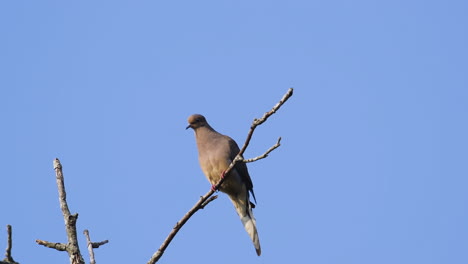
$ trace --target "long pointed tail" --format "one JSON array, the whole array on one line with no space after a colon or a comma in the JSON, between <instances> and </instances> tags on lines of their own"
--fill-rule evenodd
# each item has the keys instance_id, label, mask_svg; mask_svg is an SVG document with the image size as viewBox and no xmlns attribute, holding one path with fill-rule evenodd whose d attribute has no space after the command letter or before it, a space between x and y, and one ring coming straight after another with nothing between
<instances>
[{"instance_id":1,"label":"long pointed tail","mask_svg":"<svg viewBox=\"0 0 468 264\"><path fill-rule=\"evenodd\" d=\"M258 235L256 226L256 222L248 196L247 195L247 199L239 199L239 197L234 197L230 196L230 198L233 203L245 229L250 237L255 247L257 255L260 256L261 254L261 249Z\"/></svg>"}]
</instances>

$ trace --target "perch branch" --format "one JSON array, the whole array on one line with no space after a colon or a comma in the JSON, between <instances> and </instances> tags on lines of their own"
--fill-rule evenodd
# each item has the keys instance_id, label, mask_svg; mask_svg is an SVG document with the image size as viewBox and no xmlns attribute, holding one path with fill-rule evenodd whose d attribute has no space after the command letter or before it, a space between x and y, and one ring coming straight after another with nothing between
<instances>
[{"instance_id":1,"label":"perch branch","mask_svg":"<svg viewBox=\"0 0 468 264\"><path fill-rule=\"evenodd\" d=\"M216 184L214 188L201 197L197 203L177 222L158 250L155 252L147 263L148 264L153 264L157 262L161 257L164 253L166 249L173 239L183 226L191 217L194 214L200 209L208 203L207 201L213 194L221 185L227 177L224 177ZM267 112L259 119L254 119L249 132L246 140L242 148L235 158L224 172L225 175L229 175L229 173L234 167L238 162L243 162L243 155L249 144L252 137L254 131L257 126L262 124L282 106L293 94L293 90L291 87L287 92L282 98L271 110ZM267 154L269 153L267 150Z\"/></svg>"},{"instance_id":2,"label":"perch branch","mask_svg":"<svg viewBox=\"0 0 468 264\"><path fill-rule=\"evenodd\" d=\"M64 217L65 224L68 240L68 244L45 242L47 241L36 240L36 243L47 247L54 248L60 251L67 251L71 264L85 264L84 260L80 252L78 243L76 227L76 222L79 214L72 214L70 213L66 199L66 194L63 174L62 170L62 166L58 158L56 158L53 163L56 174L56 178L58 189L60 206Z\"/></svg>"}]
</instances>

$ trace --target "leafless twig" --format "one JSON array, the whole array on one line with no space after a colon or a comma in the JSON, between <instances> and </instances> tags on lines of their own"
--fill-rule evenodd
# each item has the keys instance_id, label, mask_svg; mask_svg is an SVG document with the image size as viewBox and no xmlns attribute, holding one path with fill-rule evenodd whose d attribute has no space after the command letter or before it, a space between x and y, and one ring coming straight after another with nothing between
<instances>
[{"instance_id":1,"label":"leafless twig","mask_svg":"<svg viewBox=\"0 0 468 264\"><path fill-rule=\"evenodd\" d=\"M281 145L280 143L281 139L281 137L279 137L277 143L270 148L263 154L254 158L248 159L246 160L245 158L243 161L244 163L248 163L252 162L268 157L269 153L270 153Z\"/></svg>"},{"instance_id":2,"label":"leafless twig","mask_svg":"<svg viewBox=\"0 0 468 264\"><path fill-rule=\"evenodd\" d=\"M86 230L84 230L84 235L86 236L87 242L87 246L90 257L90 264L94 264L96 263L94 255L94 251L93 248L99 248L100 246L105 244L109 242L108 240L103 241L99 242L91 242L90 235L89 237L89 232L86 228Z\"/></svg>"},{"instance_id":3,"label":"leafless twig","mask_svg":"<svg viewBox=\"0 0 468 264\"><path fill-rule=\"evenodd\" d=\"M11 225L7 225L7 246L5 255L5 259L2 261L0 261L0 263L11 263L13 264L18 263L14 261L12 255L11 256L12 244L12 229Z\"/></svg>"},{"instance_id":4,"label":"leafless twig","mask_svg":"<svg viewBox=\"0 0 468 264\"><path fill-rule=\"evenodd\" d=\"M61 251L67 251L71 264L83 264L85 263L79 249L76 227L76 222L78 217L77 213L72 215L69 210L66 198L64 179L62 170L62 166L58 158L56 158L53 163L56 174L56 179L58 188L60 205L64 218L68 242L67 244L59 243L55 243L39 240L35 240L38 244Z\"/></svg>"},{"instance_id":5,"label":"leafless twig","mask_svg":"<svg viewBox=\"0 0 468 264\"><path fill-rule=\"evenodd\" d=\"M147 263L152 264L156 263L161 257L164 253L166 249L176 235L184 224L190 219L192 215L207 204L208 199L221 185L227 177L224 177L216 184L214 189L211 190L199 199L199 201L179 220L161 245L159 249L155 252ZM225 175L229 175L229 173L234 167L238 162L244 162L243 155L249 144L253 134L255 128L263 123L281 107L293 94L293 90L291 87L287 92L282 98L271 110L267 112L259 119L254 119L254 120L251 126L245 142L242 148L236 157L231 163L224 173ZM268 155L275 147L264 154ZM277 144L279 145L279 140Z\"/></svg>"},{"instance_id":6,"label":"leafless twig","mask_svg":"<svg viewBox=\"0 0 468 264\"><path fill-rule=\"evenodd\" d=\"M92 246L92 248L98 248L103 245L109 242L109 240L103 240L105 241L97 242L91 242Z\"/></svg>"},{"instance_id":7,"label":"leafless twig","mask_svg":"<svg viewBox=\"0 0 468 264\"><path fill-rule=\"evenodd\" d=\"M218 195L213 195L215 196L212 196L207 200L200 206L200 209L204 209L204 207L214 200L218 198Z\"/></svg>"},{"instance_id":8,"label":"leafless twig","mask_svg":"<svg viewBox=\"0 0 468 264\"><path fill-rule=\"evenodd\" d=\"M42 240L37 239L36 242L38 244L46 247L55 249L59 251L67 251L67 244L62 243L58 243L50 242Z\"/></svg>"}]
</instances>

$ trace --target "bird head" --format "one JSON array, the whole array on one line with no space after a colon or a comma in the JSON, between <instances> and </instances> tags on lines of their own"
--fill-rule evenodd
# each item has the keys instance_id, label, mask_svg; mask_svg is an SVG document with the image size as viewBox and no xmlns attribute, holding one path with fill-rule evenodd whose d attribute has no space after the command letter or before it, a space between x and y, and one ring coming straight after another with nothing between
<instances>
[{"instance_id":1,"label":"bird head","mask_svg":"<svg viewBox=\"0 0 468 264\"><path fill-rule=\"evenodd\" d=\"M186 128L186 129L191 128L195 130L200 127L206 126L207 124L207 122L204 116L199 114L193 114L188 118L188 122L189 124Z\"/></svg>"}]
</instances>

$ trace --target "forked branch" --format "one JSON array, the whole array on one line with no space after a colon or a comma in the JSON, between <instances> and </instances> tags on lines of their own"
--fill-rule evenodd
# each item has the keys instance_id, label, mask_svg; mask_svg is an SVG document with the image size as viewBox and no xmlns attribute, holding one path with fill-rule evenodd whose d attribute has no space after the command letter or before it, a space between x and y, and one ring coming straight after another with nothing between
<instances>
[{"instance_id":1,"label":"forked branch","mask_svg":"<svg viewBox=\"0 0 468 264\"><path fill-rule=\"evenodd\" d=\"M64 218L68 242L67 244L61 243L56 243L40 240L36 240L36 243L51 248L53 248L59 251L67 251L71 264L85 264L84 260L80 252L78 242L76 227L76 222L78 217L77 213L72 215L69 210L68 205L66 199L66 195L63 172L62 171L62 166L58 158L56 158L53 163L56 174L56 179L58 188L59 198L60 205L62 212Z\"/></svg>"},{"instance_id":2,"label":"forked branch","mask_svg":"<svg viewBox=\"0 0 468 264\"><path fill-rule=\"evenodd\" d=\"M62 166L58 158L56 158L53 163L56 174L56 179L58 188L59 198L60 205L64 219L68 241L68 243L55 243L37 239L36 243L43 246L55 249L59 251L67 251L71 264L83 264L85 263L79 249L78 242L76 227L76 223L78 218L78 214L72 214L70 213L66 199L66 194L65 187L64 178L62 170ZM91 261L93 264L94 258L94 253L92 252L92 248L97 248L102 245L108 242L107 240L100 242L94 243L90 242L89 238L89 234L87 230L84 231L88 239L88 246L91 246Z\"/></svg>"},{"instance_id":3,"label":"forked branch","mask_svg":"<svg viewBox=\"0 0 468 264\"><path fill-rule=\"evenodd\" d=\"M87 229L83 232L87 240L87 246L90 257L90 264L94 264L96 263L94 253L94 248L99 248L100 246L105 244L109 242L110 241L106 240L99 242L92 242L90 238L89 232Z\"/></svg>"}]
</instances>

